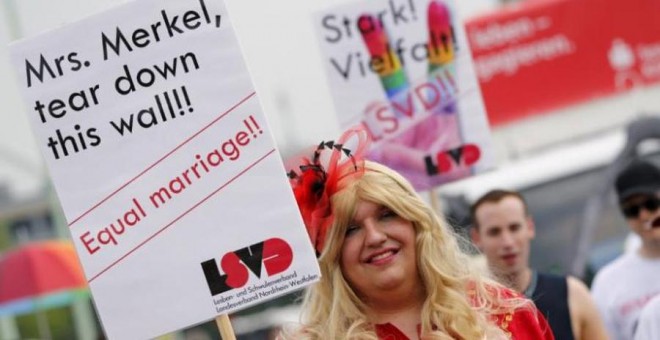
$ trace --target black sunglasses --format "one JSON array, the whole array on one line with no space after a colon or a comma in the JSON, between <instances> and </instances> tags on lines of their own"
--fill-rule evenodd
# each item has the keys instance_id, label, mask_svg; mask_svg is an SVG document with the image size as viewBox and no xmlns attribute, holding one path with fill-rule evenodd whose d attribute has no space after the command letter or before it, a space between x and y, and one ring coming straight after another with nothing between
<instances>
[{"instance_id":1,"label":"black sunglasses","mask_svg":"<svg viewBox=\"0 0 660 340\"><path fill-rule=\"evenodd\" d=\"M637 218L642 208L648 211L653 212L660 207L660 199L656 197L648 197L647 199L636 204L628 206L621 207L623 213L625 217L630 218Z\"/></svg>"}]
</instances>

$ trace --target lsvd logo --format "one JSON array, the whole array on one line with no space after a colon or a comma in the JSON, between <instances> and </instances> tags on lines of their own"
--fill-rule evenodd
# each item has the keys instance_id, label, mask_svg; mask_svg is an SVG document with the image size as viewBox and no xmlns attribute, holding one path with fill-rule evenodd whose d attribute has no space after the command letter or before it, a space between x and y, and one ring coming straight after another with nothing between
<instances>
[{"instance_id":1,"label":"lsvd logo","mask_svg":"<svg viewBox=\"0 0 660 340\"><path fill-rule=\"evenodd\" d=\"M454 170L471 166L475 164L481 157L481 152L478 146L474 144L466 144L456 148L439 152L435 156L429 155L424 157L425 166L427 175L431 176L446 173Z\"/></svg>"},{"instance_id":2,"label":"lsvd logo","mask_svg":"<svg viewBox=\"0 0 660 340\"><path fill-rule=\"evenodd\" d=\"M212 259L202 262L201 264L211 295L214 296L235 289L243 287L248 281L250 271L260 279L262 275L262 265L268 278L284 271L289 268L293 260L293 252L291 247L285 240L278 238L271 238L246 247L224 254L220 260L220 268L217 264L216 259ZM221 274L220 269L225 273Z\"/></svg>"}]
</instances>

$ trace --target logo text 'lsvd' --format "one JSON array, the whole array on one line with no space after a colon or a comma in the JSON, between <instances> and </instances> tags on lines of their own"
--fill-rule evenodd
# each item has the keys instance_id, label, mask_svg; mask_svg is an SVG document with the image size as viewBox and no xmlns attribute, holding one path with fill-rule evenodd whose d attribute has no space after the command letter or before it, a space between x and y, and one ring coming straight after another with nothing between
<instances>
[{"instance_id":1,"label":"logo text 'lsvd'","mask_svg":"<svg viewBox=\"0 0 660 340\"><path fill-rule=\"evenodd\" d=\"M270 239L224 254L220 261L220 269L218 266L215 259L211 259L201 263L204 274L212 296L214 296L235 289L243 287L249 280L249 270L261 279L262 265L268 278L269 277L282 272L289 268L293 259L293 252L289 244L285 241L279 238L270 238ZM225 274L220 273L221 268Z\"/></svg>"}]
</instances>

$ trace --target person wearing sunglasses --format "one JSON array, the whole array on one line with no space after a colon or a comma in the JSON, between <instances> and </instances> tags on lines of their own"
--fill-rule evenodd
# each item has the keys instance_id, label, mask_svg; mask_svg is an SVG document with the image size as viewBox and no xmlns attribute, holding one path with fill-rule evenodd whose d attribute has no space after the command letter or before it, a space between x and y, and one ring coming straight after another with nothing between
<instances>
[{"instance_id":1,"label":"person wearing sunglasses","mask_svg":"<svg viewBox=\"0 0 660 340\"><path fill-rule=\"evenodd\" d=\"M660 295L660 169L652 163L642 160L634 160L617 175L615 187L621 211L631 231L640 236L641 244L638 249L625 253L604 267L596 274L592 286L592 294L610 334L613 339L634 339L640 313L645 304L655 296Z\"/></svg>"}]
</instances>

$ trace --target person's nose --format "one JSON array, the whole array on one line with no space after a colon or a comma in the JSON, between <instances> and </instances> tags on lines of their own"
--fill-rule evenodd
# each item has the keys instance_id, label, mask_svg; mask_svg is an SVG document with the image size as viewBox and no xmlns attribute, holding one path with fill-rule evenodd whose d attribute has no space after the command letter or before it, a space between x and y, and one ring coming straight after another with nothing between
<instances>
[{"instance_id":1,"label":"person's nose","mask_svg":"<svg viewBox=\"0 0 660 340\"><path fill-rule=\"evenodd\" d=\"M512 248L514 245L514 235L510 232L504 232L502 235L502 243L503 247L508 248Z\"/></svg>"},{"instance_id":2,"label":"person's nose","mask_svg":"<svg viewBox=\"0 0 660 340\"><path fill-rule=\"evenodd\" d=\"M365 241L366 245L371 247L375 246L379 246L387 240L387 236L380 226L375 222L369 221L365 223L364 227L366 235L365 236Z\"/></svg>"},{"instance_id":3,"label":"person's nose","mask_svg":"<svg viewBox=\"0 0 660 340\"><path fill-rule=\"evenodd\" d=\"M655 213L655 211L648 210L648 209L644 207L640 207L640 210L638 214L638 218L643 221L649 220Z\"/></svg>"}]
</instances>

